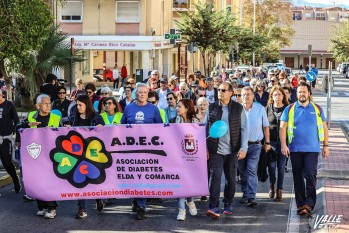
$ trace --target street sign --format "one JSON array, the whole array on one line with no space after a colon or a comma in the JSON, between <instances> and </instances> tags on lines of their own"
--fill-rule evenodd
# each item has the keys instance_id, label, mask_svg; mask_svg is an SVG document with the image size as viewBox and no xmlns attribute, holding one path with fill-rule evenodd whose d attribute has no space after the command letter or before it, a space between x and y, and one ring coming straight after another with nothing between
<instances>
[{"instance_id":1,"label":"street sign","mask_svg":"<svg viewBox=\"0 0 349 233\"><path fill-rule=\"evenodd\" d=\"M196 53L198 49L198 47L196 43L194 42L192 42L188 44L188 51L191 53Z\"/></svg>"},{"instance_id":2,"label":"street sign","mask_svg":"<svg viewBox=\"0 0 349 233\"><path fill-rule=\"evenodd\" d=\"M315 80L316 79L316 75L313 71L309 71L306 75L307 80L311 82Z\"/></svg>"},{"instance_id":3,"label":"street sign","mask_svg":"<svg viewBox=\"0 0 349 233\"><path fill-rule=\"evenodd\" d=\"M181 41L181 34L179 34L179 32L175 29L170 29L170 33L165 34L165 38L166 40L170 40L170 44L174 44L179 41Z\"/></svg>"},{"instance_id":4,"label":"street sign","mask_svg":"<svg viewBox=\"0 0 349 233\"><path fill-rule=\"evenodd\" d=\"M308 56L311 57L312 55L312 45L308 45ZM311 62L312 61L309 61L309 65Z\"/></svg>"}]
</instances>

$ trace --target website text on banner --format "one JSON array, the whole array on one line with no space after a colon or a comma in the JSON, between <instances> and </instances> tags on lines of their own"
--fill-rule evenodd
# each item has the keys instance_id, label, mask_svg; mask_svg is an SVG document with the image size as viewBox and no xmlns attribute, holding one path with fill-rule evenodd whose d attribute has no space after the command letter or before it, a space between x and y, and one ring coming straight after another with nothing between
<instances>
[{"instance_id":1,"label":"website text on banner","mask_svg":"<svg viewBox=\"0 0 349 233\"><path fill-rule=\"evenodd\" d=\"M165 126L161 124L127 125L97 127L65 128L52 129L48 128L24 129L21 134L22 144L21 150L23 167L23 176L26 193L33 198L47 201L60 200L139 197L173 198L208 195L206 146L205 133L205 127L197 124L173 124Z\"/></svg>"}]
</instances>

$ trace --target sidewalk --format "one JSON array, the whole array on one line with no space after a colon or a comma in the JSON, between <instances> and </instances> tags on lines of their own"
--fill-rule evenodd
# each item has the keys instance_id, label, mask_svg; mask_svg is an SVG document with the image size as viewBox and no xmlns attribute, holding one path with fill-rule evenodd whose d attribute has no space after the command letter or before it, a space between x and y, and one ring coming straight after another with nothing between
<instances>
[{"instance_id":1,"label":"sidewalk","mask_svg":"<svg viewBox=\"0 0 349 233\"><path fill-rule=\"evenodd\" d=\"M323 201L319 197L317 205L322 207L323 215L343 215L342 219L337 228L321 229L321 232L338 233L349 233L349 146L347 138L340 125L332 122L329 132L329 144L330 154L329 158L325 159L321 156L319 160L318 175L318 197L321 192L325 193L322 196L325 203L320 203ZM314 230L315 219L310 220L311 228L314 232L318 232L319 228Z\"/></svg>"}]
</instances>

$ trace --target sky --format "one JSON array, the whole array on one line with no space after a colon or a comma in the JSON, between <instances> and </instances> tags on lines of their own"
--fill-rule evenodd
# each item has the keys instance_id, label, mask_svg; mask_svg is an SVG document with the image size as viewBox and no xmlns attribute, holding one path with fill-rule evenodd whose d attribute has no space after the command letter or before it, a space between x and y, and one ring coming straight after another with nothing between
<instances>
[{"instance_id":1,"label":"sky","mask_svg":"<svg viewBox=\"0 0 349 233\"><path fill-rule=\"evenodd\" d=\"M338 4L346 4L344 3L348 4L349 2L349 0L304 0L307 2L312 3L327 4L331 4L332 6L333 2L336 2Z\"/></svg>"}]
</instances>

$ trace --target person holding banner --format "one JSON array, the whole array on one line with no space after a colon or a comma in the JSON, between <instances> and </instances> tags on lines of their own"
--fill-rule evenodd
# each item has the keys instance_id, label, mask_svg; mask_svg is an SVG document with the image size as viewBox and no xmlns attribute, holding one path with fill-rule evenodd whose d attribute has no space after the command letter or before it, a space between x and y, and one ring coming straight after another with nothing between
<instances>
[{"instance_id":1,"label":"person holding banner","mask_svg":"<svg viewBox=\"0 0 349 233\"><path fill-rule=\"evenodd\" d=\"M55 114L50 113L51 107L51 101L49 96L45 94L40 94L36 99L36 105L37 111L30 112L27 117L22 123L17 126L18 129L23 128L33 128L54 127L60 127L60 121L61 117ZM37 204L39 211L37 212L37 216L42 216L46 219L53 219L56 215L56 209L57 205L56 201L45 201L37 200ZM15 141L19 141L19 137L17 137Z\"/></svg>"},{"instance_id":2,"label":"person holding banner","mask_svg":"<svg viewBox=\"0 0 349 233\"><path fill-rule=\"evenodd\" d=\"M233 86L228 82L224 82L218 86L218 101L212 104L210 104L205 118L207 137L207 147L209 162L210 173L209 190L210 194L209 203L209 208L207 211L207 215L216 218L220 218L219 204L221 181L223 170L226 179L224 191L224 210L223 214L227 215L232 214L232 204L235 193L237 160L240 160L245 158L248 146L247 147L248 133L248 124L246 115L241 104L231 100L233 93ZM208 134L216 121L224 121L228 127L227 132L219 138Z\"/></svg>"},{"instance_id":3,"label":"person holding banner","mask_svg":"<svg viewBox=\"0 0 349 233\"><path fill-rule=\"evenodd\" d=\"M158 107L148 102L148 89L146 84L142 83L138 83L136 87L136 100L125 107L123 115L121 120L121 124L146 124L163 123ZM137 220L143 220L144 218L146 207L146 198L136 198L131 209L135 212L137 212L136 217Z\"/></svg>"},{"instance_id":4,"label":"person holding banner","mask_svg":"<svg viewBox=\"0 0 349 233\"><path fill-rule=\"evenodd\" d=\"M15 131L15 126L19 123L19 118L14 105L12 102L5 99L6 91L0 91L0 126L1 124L0 131L0 155L1 161L6 171L11 177L14 183L14 188L16 193L19 193L21 189L20 181L16 173L16 170L13 164L12 159L12 136Z\"/></svg>"},{"instance_id":5,"label":"person holding banner","mask_svg":"<svg viewBox=\"0 0 349 233\"><path fill-rule=\"evenodd\" d=\"M106 126L107 125L120 124L121 120L123 114L118 110L118 104L115 98L113 97L108 97L104 99L103 103L105 110L104 112L100 114Z\"/></svg>"},{"instance_id":6,"label":"person holding banner","mask_svg":"<svg viewBox=\"0 0 349 233\"><path fill-rule=\"evenodd\" d=\"M77 107L77 112L74 116L70 118L70 125L74 127L91 126L98 126L105 125L105 122L104 122L102 117L94 111L90 98L88 95L82 94L83 95L79 95L78 94L76 103ZM79 209L77 214L74 216L78 219L82 219L87 217L86 205L85 200L78 200L78 205ZM97 210L100 212L104 209L104 205L101 199L96 199Z\"/></svg>"},{"instance_id":7,"label":"person holding banner","mask_svg":"<svg viewBox=\"0 0 349 233\"><path fill-rule=\"evenodd\" d=\"M199 119L196 117L195 108L193 101L190 99L183 99L179 100L176 108L177 112L177 116L176 117L171 119L169 123L200 123ZM185 200L189 210L190 214L194 216L197 215L197 209L194 202L193 201L193 197L188 197L186 198L178 198L177 201L179 212L177 216L177 221L184 221L186 217Z\"/></svg>"}]
</instances>

